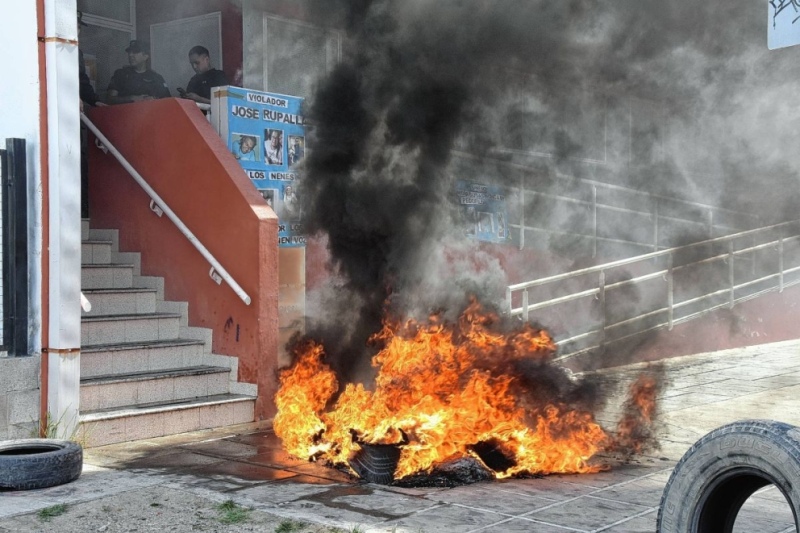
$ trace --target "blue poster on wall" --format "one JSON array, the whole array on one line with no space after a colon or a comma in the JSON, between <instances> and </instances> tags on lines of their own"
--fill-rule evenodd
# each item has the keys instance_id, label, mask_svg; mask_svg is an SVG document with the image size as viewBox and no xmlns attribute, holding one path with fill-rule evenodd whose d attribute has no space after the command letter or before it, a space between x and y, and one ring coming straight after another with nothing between
<instances>
[{"instance_id":1,"label":"blue poster on wall","mask_svg":"<svg viewBox=\"0 0 800 533\"><path fill-rule=\"evenodd\" d=\"M465 233L468 237L482 241L498 243L505 243L510 241L510 235L507 222L508 218L505 191L502 187L462 180L457 180L455 188L456 200L461 208L465 229Z\"/></svg>"},{"instance_id":2,"label":"blue poster on wall","mask_svg":"<svg viewBox=\"0 0 800 533\"><path fill-rule=\"evenodd\" d=\"M212 112L218 131L255 186L279 217L279 246L286 247L304 246L306 242L297 195L297 183L300 177L299 169L305 156L305 129L301 110L302 98L227 86L215 89L212 98Z\"/></svg>"}]
</instances>

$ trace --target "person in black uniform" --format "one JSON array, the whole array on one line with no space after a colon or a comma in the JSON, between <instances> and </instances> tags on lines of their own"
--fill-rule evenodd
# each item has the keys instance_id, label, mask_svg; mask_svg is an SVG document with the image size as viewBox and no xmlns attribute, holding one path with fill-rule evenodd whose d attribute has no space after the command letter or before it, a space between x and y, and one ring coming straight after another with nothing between
<instances>
[{"instance_id":1,"label":"person in black uniform","mask_svg":"<svg viewBox=\"0 0 800 533\"><path fill-rule=\"evenodd\" d=\"M87 73L86 74L85 60L83 52L79 46L79 83L80 111L84 112L86 106L105 106L99 99ZM81 218L89 218L88 203L88 132L84 124L81 122L80 132L81 134ZM77 24L78 34L79 40L82 27L89 25L83 21L83 16L82 12L78 11Z\"/></svg>"},{"instance_id":2,"label":"person in black uniform","mask_svg":"<svg viewBox=\"0 0 800 533\"><path fill-rule=\"evenodd\" d=\"M109 84L107 100L111 104L118 104L170 97L170 93L163 76L148 68L148 63L150 56L148 44L143 41L134 39L125 50L128 54L129 66L121 68L115 71Z\"/></svg>"},{"instance_id":3,"label":"person in black uniform","mask_svg":"<svg viewBox=\"0 0 800 533\"><path fill-rule=\"evenodd\" d=\"M182 98L190 99L196 102L210 104L210 98L211 88L228 85L227 79L224 73L218 69L212 68L211 63L209 49L199 45L193 47L189 52L189 60L192 67L196 74L191 79L188 84L186 89L180 88L177 89Z\"/></svg>"},{"instance_id":4,"label":"person in black uniform","mask_svg":"<svg viewBox=\"0 0 800 533\"><path fill-rule=\"evenodd\" d=\"M79 91L81 103L81 110L83 110L83 106L87 104L91 106L97 106L99 99L92 85L89 77L86 72L85 61L83 52L79 47ZM82 20L82 12L78 11L78 35L80 39L81 28L88 25Z\"/></svg>"}]
</instances>

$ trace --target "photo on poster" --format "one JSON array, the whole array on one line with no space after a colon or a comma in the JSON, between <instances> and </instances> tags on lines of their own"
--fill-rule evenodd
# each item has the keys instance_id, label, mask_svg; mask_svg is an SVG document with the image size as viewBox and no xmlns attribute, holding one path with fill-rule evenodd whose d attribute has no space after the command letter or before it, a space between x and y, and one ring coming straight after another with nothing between
<instances>
[{"instance_id":1,"label":"photo on poster","mask_svg":"<svg viewBox=\"0 0 800 533\"><path fill-rule=\"evenodd\" d=\"M478 233L493 233L494 231L493 217L492 213L486 212L478 212Z\"/></svg>"},{"instance_id":2,"label":"photo on poster","mask_svg":"<svg viewBox=\"0 0 800 533\"><path fill-rule=\"evenodd\" d=\"M300 208L298 199L296 195L295 188L291 185L286 185L284 189L279 216L280 219L285 220L296 220L300 218Z\"/></svg>"},{"instance_id":3,"label":"photo on poster","mask_svg":"<svg viewBox=\"0 0 800 533\"><path fill-rule=\"evenodd\" d=\"M260 137L257 135L237 133L231 133L231 151L236 159L240 161L249 161L256 162L261 161L260 152Z\"/></svg>"},{"instance_id":4,"label":"photo on poster","mask_svg":"<svg viewBox=\"0 0 800 533\"><path fill-rule=\"evenodd\" d=\"M506 226L504 216L502 213L497 213L497 227L498 225L497 234L498 239L506 239Z\"/></svg>"},{"instance_id":5,"label":"photo on poster","mask_svg":"<svg viewBox=\"0 0 800 533\"><path fill-rule=\"evenodd\" d=\"M275 211L275 199L277 195L277 189L257 189L262 196L268 205Z\"/></svg>"},{"instance_id":6,"label":"photo on poster","mask_svg":"<svg viewBox=\"0 0 800 533\"><path fill-rule=\"evenodd\" d=\"M305 141L304 136L296 135L288 135L288 149L289 167L292 168L302 161L305 155Z\"/></svg>"},{"instance_id":7,"label":"photo on poster","mask_svg":"<svg viewBox=\"0 0 800 533\"><path fill-rule=\"evenodd\" d=\"M264 144L265 148L265 162L270 165L283 165L283 148L284 134L283 130L277 129L267 129L264 134L265 138Z\"/></svg>"},{"instance_id":8,"label":"photo on poster","mask_svg":"<svg viewBox=\"0 0 800 533\"><path fill-rule=\"evenodd\" d=\"M466 235L473 237L476 235L477 225L477 214L474 206L468 206L466 210L465 220L466 228Z\"/></svg>"}]
</instances>

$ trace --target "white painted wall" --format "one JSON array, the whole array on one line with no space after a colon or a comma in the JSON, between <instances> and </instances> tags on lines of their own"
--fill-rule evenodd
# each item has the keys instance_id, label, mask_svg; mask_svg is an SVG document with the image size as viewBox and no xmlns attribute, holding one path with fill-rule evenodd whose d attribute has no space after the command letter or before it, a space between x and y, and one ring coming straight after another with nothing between
<instances>
[{"instance_id":1,"label":"white painted wall","mask_svg":"<svg viewBox=\"0 0 800 533\"><path fill-rule=\"evenodd\" d=\"M49 214L49 277L48 304L49 308L48 355L48 411L53 418L60 421L57 431L60 438L66 438L73 434L79 419L80 341L81 222L80 215L80 128L77 30L75 0L45 0L44 4L47 72L48 175L49 194L44 203Z\"/></svg>"},{"instance_id":2,"label":"white painted wall","mask_svg":"<svg viewBox=\"0 0 800 533\"><path fill-rule=\"evenodd\" d=\"M29 345L32 353L41 353L41 254L42 232L41 215L42 209L40 151L39 75L36 4L33 0L10 3L3 7L0 19L0 50L5 50L4 67L6 74L0 78L0 142L9 137L21 138L27 140L28 178L28 194L30 298Z\"/></svg>"}]
</instances>

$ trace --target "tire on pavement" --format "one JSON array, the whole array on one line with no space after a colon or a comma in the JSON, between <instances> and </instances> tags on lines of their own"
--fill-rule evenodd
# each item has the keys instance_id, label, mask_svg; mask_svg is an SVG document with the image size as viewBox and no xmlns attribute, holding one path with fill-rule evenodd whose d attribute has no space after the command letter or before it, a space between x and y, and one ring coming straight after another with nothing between
<instances>
[{"instance_id":1,"label":"tire on pavement","mask_svg":"<svg viewBox=\"0 0 800 533\"><path fill-rule=\"evenodd\" d=\"M0 441L0 490L23 490L44 488L59 485L73 481L81 475L83 461L83 450L76 442L52 439L20 439L18 440Z\"/></svg>"},{"instance_id":2,"label":"tire on pavement","mask_svg":"<svg viewBox=\"0 0 800 533\"><path fill-rule=\"evenodd\" d=\"M796 530L800 513L800 428L780 422L768 420L743 420L716 429L698 440L686 453L676 466L663 492L657 520L657 532L662 533L731 533L738 513L747 499L759 488L773 484L780 490L792 508Z\"/></svg>"}]
</instances>

